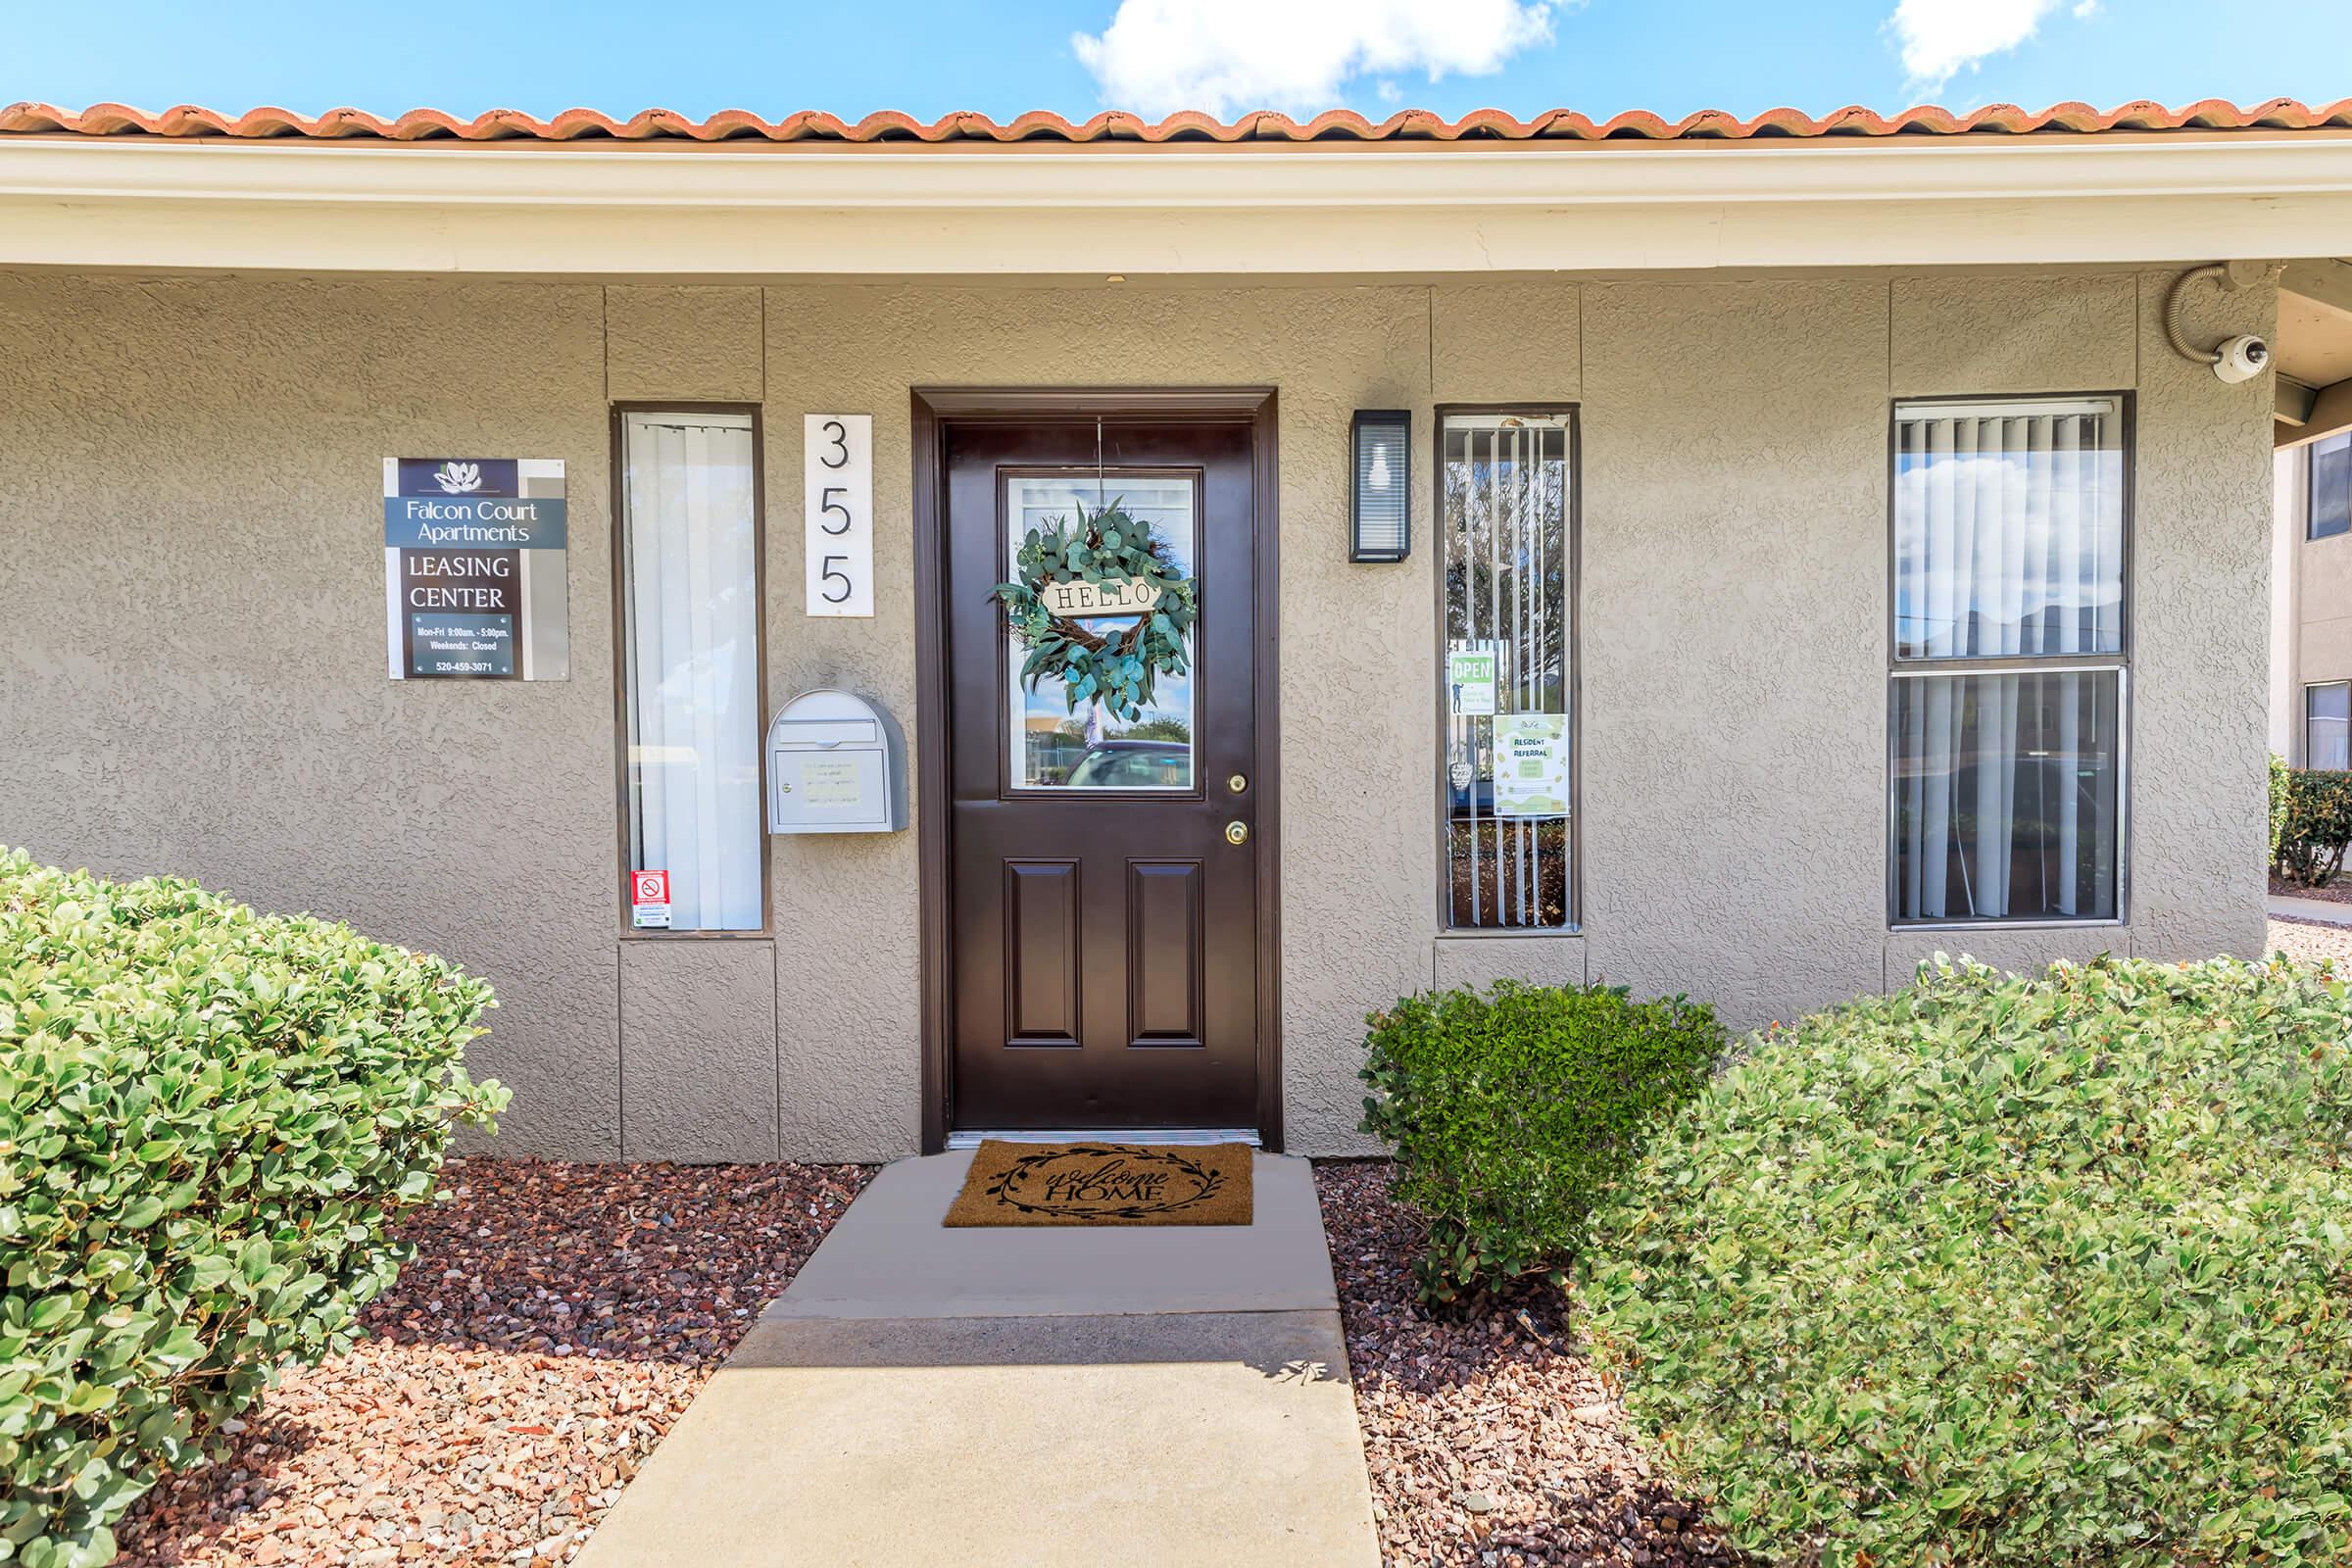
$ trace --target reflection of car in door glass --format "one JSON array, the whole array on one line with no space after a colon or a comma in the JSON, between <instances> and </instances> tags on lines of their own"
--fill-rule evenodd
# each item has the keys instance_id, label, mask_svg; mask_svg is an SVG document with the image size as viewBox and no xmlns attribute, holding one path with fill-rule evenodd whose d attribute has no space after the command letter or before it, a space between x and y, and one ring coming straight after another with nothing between
<instances>
[{"instance_id":1,"label":"reflection of car in door glass","mask_svg":"<svg viewBox=\"0 0 2352 1568\"><path fill-rule=\"evenodd\" d=\"M1068 788L1183 788L1189 785L1190 745L1184 742L1150 740L1109 740L1092 743L1067 776Z\"/></svg>"}]
</instances>

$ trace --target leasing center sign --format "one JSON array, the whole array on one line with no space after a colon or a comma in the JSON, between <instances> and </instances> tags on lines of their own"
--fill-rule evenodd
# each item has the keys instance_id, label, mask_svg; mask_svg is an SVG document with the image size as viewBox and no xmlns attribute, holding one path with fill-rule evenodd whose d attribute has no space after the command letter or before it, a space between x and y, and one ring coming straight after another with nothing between
<instances>
[{"instance_id":1,"label":"leasing center sign","mask_svg":"<svg viewBox=\"0 0 2352 1568\"><path fill-rule=\"evenodd\" d=\"M391 678L566 679L568 652L564 466L561 460L389 458L384 461L384 541L387 576L388 657Z\"/></svg>"}]
</instances>

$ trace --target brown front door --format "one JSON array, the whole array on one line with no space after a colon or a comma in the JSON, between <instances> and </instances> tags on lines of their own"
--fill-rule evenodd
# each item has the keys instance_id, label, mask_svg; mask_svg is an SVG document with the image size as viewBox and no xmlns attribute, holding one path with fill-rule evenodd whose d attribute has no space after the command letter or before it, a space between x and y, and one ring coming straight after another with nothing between
<instances>
[{"instance_id":1,"label":"brown front door","mask_svg":"<svg viewBox=\"0 0 2352 1568\"><path fill-rule=\"evenodd\" d=\"M1257 1124L1258 943L1256 715L1256 527L1250 424L1080 418L948 424L944 436L949 793L950 1095L954 1126L964 1129L1252 1128ZM1013 575L1012 558L1027 530L1097 510L1109 500L1149 526L1199 587L1190 675L1160 678L1151 705L1131 716L1068 701L1057 679L1028 687L991 588ZM1088 620L1099 631L1127 622Z\"/></svg>"}]
</instances>

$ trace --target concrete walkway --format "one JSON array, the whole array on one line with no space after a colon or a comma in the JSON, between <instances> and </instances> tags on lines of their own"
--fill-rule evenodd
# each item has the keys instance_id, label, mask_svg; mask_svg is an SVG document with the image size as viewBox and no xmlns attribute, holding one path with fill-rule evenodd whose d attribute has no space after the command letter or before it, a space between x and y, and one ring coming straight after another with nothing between
<instances>
[{"instance_id":1,"label":"concrete walkway","mask_svg":"<svg viewBox=\"0 0 2352 1568\"><path fill-rule=\"evenodd\" d=\"M2273 917L2312 921L2352 927L2352 904L2294 896L2269 895L2267 901L2268 913Z\"/></svg>"},{"instance_id":2,"label":"concrete walkway","mask_svg":"<svg viewBox=\"0 0 2352 1568\"><path fill-rule=\"evenodd\" d=\"M660 1446L577 1560L581 1568L883 1568L973 1564L1027 1568L1374 1568L1379 1559L1333 1278L1306 1161L1255 1155L1252 1226L945 1230L940 1222L971 1160L969 1152L902 1161L880 1172Z\"/></svg>"}]
</instances>

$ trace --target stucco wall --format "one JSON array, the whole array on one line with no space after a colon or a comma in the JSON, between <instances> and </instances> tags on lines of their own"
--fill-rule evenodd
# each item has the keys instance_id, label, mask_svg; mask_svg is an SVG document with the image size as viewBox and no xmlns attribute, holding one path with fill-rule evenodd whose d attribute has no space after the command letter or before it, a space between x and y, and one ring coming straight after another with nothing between
<instances>
[{"instance_id":1,"label":"stucco wall","mask_svg":"<svg viewBox=\"0 0 2352 1568\"><path fill-rule=\"evenodd\" d=\"M723 288L0 276L0 841L108 872L183 871L275 908L313 908L460 958L493 978L505 1002L478 1058L518 1090L502 1147L521 1152L696 1158L883 1157L916 1142L916 847L912 835L774 841L768 938L622 943L615 928L608 400L742 400L764 404L770 696L848 685L913 716L907 388L954 383L1272 384L1280 388L1285 1072L1290 1146L1311 1153L1354 1150L1361 1014L1405 990L1511 974L1690 991L1748 1024L1900 981L1937 946L2010 961L2109 948L2172 956L2259 947L2269 386L2227 387L2162 346L2160 274L1854 274L1834 277L1215 288L805 285ZM1886 402L1896 395L2099 390L2137 392L2131 925L2094 931L1917 936L1885 927ZM1426 483L1417 484L1414 559L1394 567L1347 564L1343 450L1353 408L1397 407L1512 399L1582 404L1585 937L1443 939L1433 929L1434 565ZM381 671L380 457L445 449L565 458L569 466L573 678L563 684L390 684ZM875 414L876 618L813 621L799 613L801 414L821 408ZM2267 329L2267 299L2204 296L2198 328Z\"/></svg>"},{"instance_id":2,"label":"stucco wall","mask_svg":"<svg viewBox=\"0 0 2352 1568\"><path fill-rule=\"evenodd\" d=\"M0 277L0 841L106 873L185 873L270 908L339 915L383 938L448 953L492 976L503 1001L483 1060L519 1089L510 1123L514 1148L612 1155L618 1088L608 554L604 338L599 288L391 282L294 284ZM572 680L563 683L390 683L384 671L380 461L389 454L484 451L569 460Z\"/></svg>"}]
</instances>

